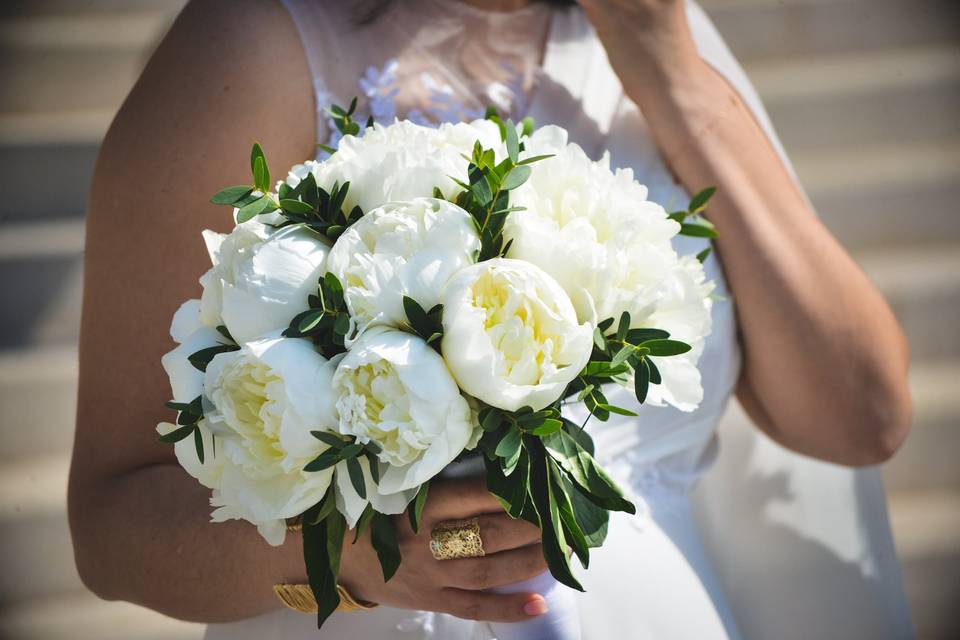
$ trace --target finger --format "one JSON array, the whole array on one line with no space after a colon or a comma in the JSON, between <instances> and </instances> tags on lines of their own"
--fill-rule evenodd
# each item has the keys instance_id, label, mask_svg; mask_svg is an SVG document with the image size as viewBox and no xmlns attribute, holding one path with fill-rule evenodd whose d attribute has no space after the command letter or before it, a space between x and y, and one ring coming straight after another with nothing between
<instances>
[{"instance_id":1,"label":"finger","mask_svg":"<svg viewBox=\"0 0 960 640\"><path fill-rule=\"evenodd\" d=\"M484 552L489 555L521 547L540 542L541 533L539 528L527 521L513 518L504 512L497 514L482 514L477 517Z\"/></svg>"},{"instance_id":2,"label":"finger","mask_svg":"<svg viewBox=\"0 0 960 640\"><path fill-rule=\"evenodd\" d=\"M437 570L441 572L438 580L445 586L468 590L481 590L515 583L535 577L548 569L539 543L480 558L469 558L440 561Z\"/></svg>"},{"instance_id":3,"label":"finger","mask_svg":"<svg viewBox=\"0 0 960 640\"><path fill-rule=\"evenodd\" d=\"M439 521L465 518L484 513L495 513L503 511L503 506L487 491L484 480L470 479L453 479L431 483L423 513L423 520L431 525Z\"/></svg>"},{"instance_id":4,"label":"finger","mask_svg":"<svg viewBox=\"0 0 960 640\"><path fill-rule=\"evenodd\" d=\"M463 619L496 622L522 622L547 612L546 602L541 595L531 592L508 594L497 594L448 588L442 591L441 611Z\"/></svg>"}]
</instances>

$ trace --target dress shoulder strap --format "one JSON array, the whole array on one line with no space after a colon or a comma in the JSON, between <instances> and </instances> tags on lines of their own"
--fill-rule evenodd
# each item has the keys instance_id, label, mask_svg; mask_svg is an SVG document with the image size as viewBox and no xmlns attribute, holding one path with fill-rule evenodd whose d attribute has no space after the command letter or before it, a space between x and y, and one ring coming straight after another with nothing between
<instances>
[{"instance_id":1,"label":"dress shoulder strap","mask_svg":"<svg viewBox=\"0 0 960 640\"><path fill-rule=\"evenodd\" d=\"M326 5L339 3L324 3L313 0L280 0L281 4L286 8L298 32L310 72L315 101L316 115L316 134L318 142L326 139L328 126L324 110L332 101L332 95L325 80L325 70L324 59L327 54L325 44L332 36L333 26L339 17Z\"/></svg>"}]
</instances>

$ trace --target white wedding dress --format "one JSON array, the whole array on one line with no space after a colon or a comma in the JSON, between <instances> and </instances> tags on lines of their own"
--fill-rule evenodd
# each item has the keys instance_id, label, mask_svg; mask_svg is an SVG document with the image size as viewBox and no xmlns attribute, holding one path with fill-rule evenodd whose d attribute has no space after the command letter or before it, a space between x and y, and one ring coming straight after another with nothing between
<instances>
[{"instance_id":1,"label":"white wedding dress","mask_svg":"<svg viewBox=\"0 0 960 640\"><path fill-rule=\"evenodd\" d=\"M812 499L829 491L846 552L886 581L884 588L861 588L870 606L863 623L831 615L792 600L790 563L772 563L778 575L765 574L738 544L742 540L758 543L731 514L747 514L759 510L757 492L738 498L728 492L745 485L748 464L742 461L724 483L706 487L705 508L694 510L690 490L718 456L717 424L731 396L740 368L734 305L717 258L711 256L705 266L721 297L713 306L713 328L700 361L704 390L702 406L693 414L648 405L638 409L639 418L615 418L591 427L600 460L639 506L637 515L613 514L607 543L592 553L590 570L579 572L587 592L577 595L584 640L638 638L689 639L819 637L907 638L911 634L884 512L882 487L869 475L867 507L850 489L853 472L815 465ZM560 9L541 2L504 14L478 9L455 0L394 0L383 14L365 22L352 1L284 0L301 36L315 85L320 143L336 142L322 108L334 102L345 106L354 95L360 95L359 112L386 123L398 116L424 122L471 119L491 103L517 120L526 115L568 128L571 138L595 158L608 150L614 166L632 167L652 198L669 208L685 204L690 197L670 176L637 107L625 96L589 23L577 8ZM309 638L492 639L489 626L446 615L381 607L366 613L335 613L318 632L314 617L283 610L235 623L209 626L207 640L305 640ZM688 4L690 27L703 57L737 88L780 148L750 84L700 7ZM785 459L802 471L808 464L766 442L766 472L776 471ZM773 535L761 549L768 560L791 554ZM675 247L685 255L704 249L704 240L679 238ZM632 407L630 395L618 388L610 394L613 403ZM819 590L815 571L801 573L807 590ZM764 588L752 589L741 582L746 575ZM801 525L819 521L807 509ZM829 524L821 538L830 539Z\"/></svg>"}]
</instances>

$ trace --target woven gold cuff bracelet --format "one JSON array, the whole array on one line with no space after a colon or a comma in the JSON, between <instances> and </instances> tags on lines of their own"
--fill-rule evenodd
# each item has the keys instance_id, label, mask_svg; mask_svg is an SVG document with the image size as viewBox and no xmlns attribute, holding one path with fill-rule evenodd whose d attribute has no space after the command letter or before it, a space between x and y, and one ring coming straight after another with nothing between
<instances>
[{"instance_id":1,"label":"woven gold cuff bracelet","mask_svg":"<svg viewBox=\"0 0 960 640\"><path fill-rule=\"evenodd\" d=\"M280 601L289 609L303 613L317 614L318 609L317 602L308 584L274 584L274 591ZM337 591L341 601L336 610L345 612L350 611L370 610L379 606L378 604L357 600L341 585L337 585Z\"/></svg>"},{"instance_id":2,"label":"woven gold cuff bracelet","mask_svg":"<svg viewBox=\"0 0 960 640\"><path fill-rule=\"evenodd\" d=\"M318 605L311 589L308 584L295 584L282 583L274 585L274 592L285 607L298 612L314 614L318 613ZM338 584L336 588L340 601L336 611L349 611L368 610L376 608L379 604L359 600L355 598L345 588ZM302 532L302 523L301 516L287 519L287 531Z\"/></svg>"}]
</instances>

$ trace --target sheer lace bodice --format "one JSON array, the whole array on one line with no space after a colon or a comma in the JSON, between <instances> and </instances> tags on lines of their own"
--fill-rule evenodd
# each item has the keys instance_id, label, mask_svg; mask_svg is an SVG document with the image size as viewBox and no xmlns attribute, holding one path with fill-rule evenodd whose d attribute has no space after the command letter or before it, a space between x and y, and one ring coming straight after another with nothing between
<instances>
[{"instance_id":1,"label":"sheer lace bodice","mask_svg":"<svg viewBox=\"0 0 960 640\"><path fill-rule=\"evenodd\" d=\"M475 119L482 116L486 107L491 105L518 120L528 113L530 97L536 86L551 17L551 5L537 2L518 10L500 12L481 9L456 0L405 0L391 2L375 15L365 14L353 3L328 3L321 19L317 12L303 12L296 22L305 42L312 43L306 51L316 82L317 103L321 108L333 101L346 101L356 94L363 99L358 113L364 118L371 116L379 122L391 122L396 115L423 124ZM322 113L318 114L318 137L337 136Z\"/></svg>"}]
</instances>

